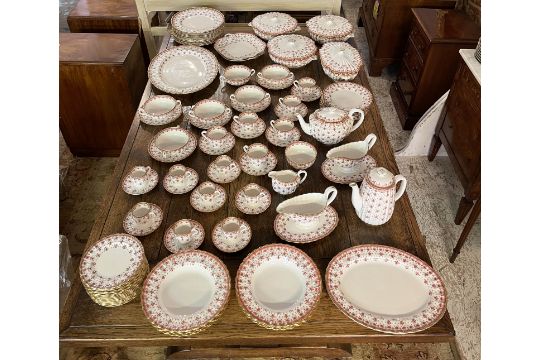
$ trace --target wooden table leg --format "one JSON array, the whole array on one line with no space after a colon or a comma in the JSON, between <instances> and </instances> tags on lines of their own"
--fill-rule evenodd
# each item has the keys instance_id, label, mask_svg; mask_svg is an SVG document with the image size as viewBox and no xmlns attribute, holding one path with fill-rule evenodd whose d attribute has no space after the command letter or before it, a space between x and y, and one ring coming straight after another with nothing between
<instances>
[{"instance_id":1,"label":"wooden table leg","mask_svg":"<svg viewBox=\"0 0 540 360\"><path fill-rule=\"evenodd\" d=\"M430 162L433 161L438 152L440 148L442 143L438 135L434 135L432 141L430 150L428 155L428 159Z\"/></svg>"},{"instance_id":2,"label":"wooden table leg","mask_svg":"<svg viewBox=\"0 0 540 360\"><path fill-rule=\"evenodd\" d=\"M469 200L466 196L462 196L456 215L456 216L454 221L456 225L460 225L463 221L473 206L474 205L474 201L473 200Z\"/></svg>"},{"instance_id":3,"label":"wooden table leg","mask_svg":"<svg viewBox=\"0 0 540 360\"><path fill-rule=\"evenodd\" d=\"M480 213L480 197L476 202L467 221L458 241L456 245L450 258L450 262L453 263L458 255L468 236Z\"/></svg>"}]
</instances>

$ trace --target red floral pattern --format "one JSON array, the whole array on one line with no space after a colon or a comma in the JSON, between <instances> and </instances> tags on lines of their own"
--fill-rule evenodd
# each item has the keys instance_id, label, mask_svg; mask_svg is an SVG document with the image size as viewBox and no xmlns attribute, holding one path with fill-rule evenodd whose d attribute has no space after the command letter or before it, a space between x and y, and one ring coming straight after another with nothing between
<instances>
[{"instance_id":1,"label":"red floral pattern","mask_svg":"<svg viewBox=\"0 0 540 360\"><path fill-rule=\"evenodd\" d=\"M275 12L269 12L257 16L247 25L251 26L256 34L263 39L269 40L275 36L290 33L296 30L298 25L297 20L290 15L285 13Z\"/></svg>"},{"instance_id":2,"label":"red floral pattern","mask_svg":"<svg viewBox=\"0 0 540 360\"><path fill-rule=\"evenodd\" d=\"M141 195L149 192L154 189L160 179L157 172L149 167L135 166L129 172L122 180L122 188L125 193L132 195ZM143 177L134 177L133 175L135 171L141 171L139 170L148 171Z\"/></svg>"},{"instance_id":3,"label":"red floral pattern","mask_svg":"<svg viewBox=\"0 0 540 360\"><path fill-rule=\"evenodd\" d=\"M348 184L352 182L361 182L371 169L375 168L377 165L375 159L369 155L367 155L357 160L351 160L342 158L332 159L326 159L321 166L321 171L324 177L333 182L341 184ZM346 173L341 170L344 168L351 170Z\"/></svg>"},{"instance_id":4,"label":"red floral pattern","mask_svg":"<svg viewBox=\"0 0 540 360\"><path fill-rule=\"evenodd\" d=\"M148 152L151 157L157 161L169 163L174 162L180 161L186 158L191 155L197 146L197 140L195 136L192 132L186 129L181 128L177 126L164 129L160 131L153 137L148 146ZM188 142L180 148L175 150L163 150L157 147L156 142L157 138L169 132L183 132L187 134L189 138Z\"/></svg>"},{"instance_id":5,"label":"red floral pattern","mask_svg":"<svg viewBox=\"0 0 540 360\"><path fill-rule=\"evenodd\" d=\"M190 198L190 203L193 208L198 211L203 212L212 212L217 210L225 204L227 197L225 190L223 187L217 184L208 181L201 184L191 193ZM200 192L202 188L207 186L210 184L215 186L215 191L211 194L204 194Z\"/></svg>"},{"instance_id":6,"label":"red floral pattern","mask_svg":"<svg viewBox=\"0 0 540 360\"><path fill-rule=\"evenodd\" d=\"M245 248L250 242L252 234L251 228L247 222L239 218L233 217L228 217L217 223L212 232L212 242L221 252L231 253L239 251ZM224 231L223 224L232 222L235 223L240 227L238 231L233 233Z\"/></svg>"},{"instance_id":7,"label":"red floral pattern","mask_svg":"<svg viewBox=\"0 0 540 360\"><path fill-rule=\"evenodd\" d=\"M296 214L278 214L274 221L274 231L282 240L293 243L301 243L301 244L313 242L321 239L329 235L337 226L339 220L338 215L335 209L329 205L325 207L322 213L318 215L318 221L319 223L316 229L312 230L312 229L299 233L297 230L297 221L295 220Z\"/></svg>"},{"instance_id":8,"label":"red floral pattern","mask_svg":"<svg viewBox=\"0 0 540 360\"><path fill-rule=\"evenodd\" d=\"M131 235L136 236L144 236L148 235L154 231L160 226L163 219L163 214L161 209L157 205L149 203L143 202L139 202L131 208L126 216L123 221L123 227L126 232ZM145 216L141 217L135 217L133 213L135 209L141 206L147 206L151 209Z\"/></svg>"},{"instance_id":9,"label":"red floral pattern","mask_svg":"<svg viewBox=\"0 0 540 360\"><path fill-rule=\"evenodd\" d=\"M214 49L225 59L231 61L244 61L256 58L264 54L266 47L266 43L253 34L247 33L229 33L231 34L226 34L215 42ZM241 56L230 52L229 47L232 45L236 49L240 47L245 51Z\"/></svg>"},{"instance_id":10,"label":"red floral pattern","mask_svg":"<svg viewBox=\"0 0 540 360\"><path fill-rule=\"evenodd\" d=\"M311 38L323 44L327 42L336 41L344 41L353 36L353 26L346 18L334 15L320 15L311 18L305 23Z\"/></svg>"},{"instance_id":11,"label":"red floral pattern","mask_svg":"<svg viewBox=\"0 0 540 360\"><path fill-rule=\"evenodd\" d=\"M235 205L239 211L246 214L251 215L261 214L268 209L271 204L271 195L269 191L263 187L258 185L259 184L251 183L245 186L235 194ZM247 195L245 192L252 189L255 189L259 191L259 195L252 197Z\"/></svg>"},{"instance_id":12,"label":"red floral pattern","mask_svg":"<svg viewBox=\"0 0 540 360\"><path fill-rule=\"evenodd\" d=\"M199 180L199 177L197 173L194 169L184 166L180 164L176 164L171 167L168 172L165 176L163 180L163 185L166 191L172 194L183 194L188 192L192 190L197 184ZM171 172L176 169L182 169L186 172L181 176L175 176L171 175Z\"/></svg>"},{"instance_id":13,"label":"red floral pattern","mask_svg":"<svg viewBox=\"0 0 540 360\"><path fill-rule=\"evenodd\" d=\"M204 242L205 232L203 226L198 222L194 220L188 219L181 219L170 226L166 231L164 235L163 240L166 249L172 253L176 253L181 250L189 250L196 249ZM174 230L179 224L183 224L185 223L191 224L192 230L190 236L190 241L185 244L180 244L174 240L175 234Z\"/></svg>"},{"instance_id":14,"label":"red floral pattern","mask_svg":"<svg viewBox=\"0 0 540 360\"><path fill-rule=\"evenodd\" d=\"M220 155L215 160L210 163L207 169L207 176L214 182L223 184L232 182L240 175L241 171L240 166L236 160L232 159L226 155ZM231 163L227 166L219 166L218 164L225 159Z\"/></svg>"}]
</instances>

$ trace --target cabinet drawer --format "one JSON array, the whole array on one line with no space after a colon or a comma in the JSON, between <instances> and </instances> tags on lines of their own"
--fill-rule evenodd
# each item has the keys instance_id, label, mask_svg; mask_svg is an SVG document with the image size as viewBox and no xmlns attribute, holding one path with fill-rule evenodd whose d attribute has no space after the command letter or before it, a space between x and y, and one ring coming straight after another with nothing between
<instances>
[{"instance_id":1,"label":"cabinet drawer","mask_svg":"<svg viewBox=\"0 0 540 360\"><path fill-rule=\"evenodd\" d=\"M413 45L410 37L407 42L407 46L403 57L403 61L405 65L409 71L414 84L417 84L423 67L423 62Z\"/></svg>"},{"instance_id":2,"label":"cabinet drawer","mask_svg":"<svg viewBox=\"0 0 540 360\"><path fill-rule=\"evenodd\" d=\"M420 27L416 22L413 22L412 27L410 34L410 38L414 46L417 50L423 60L425 60L427 56L427 53L429 45L429 40L426 38L424 33Z\"/></svg>"}]
</instances>

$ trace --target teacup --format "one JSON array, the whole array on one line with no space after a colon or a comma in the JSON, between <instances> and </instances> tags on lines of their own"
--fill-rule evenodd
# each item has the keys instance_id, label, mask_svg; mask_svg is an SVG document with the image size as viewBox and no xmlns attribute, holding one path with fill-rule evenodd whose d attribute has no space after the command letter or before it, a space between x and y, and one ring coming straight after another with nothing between
<instances>
[{"instance_id":1,"label":"teacup","mask_svg":"<svg viewBox=\"0 0 540 360\"><path fill-rule=\"evenodd\" d=\"M265 131L266 127L265 123L256 113L252 112L246 112L239 115L233 116L233 121L231 125L231 132L236 136L240 138L246 139L250 139L255 138L261 135Z\"/></svg>"},{"instance_id":2,"label":"teacup","mask_svg":"<svg viewBox=\"0 0 540 360\"><path fill-rule=\"evenodd\" d=\"M212 99L205 99L196 103L188 113L189 122L194 126L203 129L208 129L214 126L222 126L228 123L232 116L232 110L220 101Z\"/></svg>"},{"instance_id":3,"label":"teacup","mask_svg":"<svg viewBox=\"0 0 540 360\"><path fill-rule=\"evenodd\" d=\"M235 139L233 135L227 131L224 127L220 126L215 126L206 131L206 130L201 132L201 137L199 143L199 148L205 153L211 155L221 155L229 151L233 148L235 143Z\"/></svg>"},{"instance_id":4,"label":"teacup","mask_svg":"<svg viewBox=\"0 0 540 360\"><path fill-rule=\"evenodd\" d=\"M122 186L124 191L129 194L134 195L140 195L148 192L153 189L157 183L158 179L158 174L152 169L148 166L134 166L124 178L122 182Z\"/></svg>"},{"instance_id":5,"label":"teacup","mask_svg":"<svg viewBox=\"0 0 540 360\"><path fill-rule=\"evenodd\" d=\"M255 143L250 145L245 145L243 148L244 152L241 156L240 161L240 165L243 171L250 175L257 176L264 175L273 170L277 163L277 159L273 153L264 145L260 143Z\"/></svg>"},{"instance_id":6,"label":"teacup","mask_svg":"<svg viewBox=\"0 0 540 360\"><path fill-rule=\"evenodd\" d=\"M190 202L193 208L201 212L211 212L215 211L225 204L226 198L226 193L224 189L219 185L208 181L201 183L197 188L195 188L192 192L190 196Z\"/></svg>"},{"instance_id":7,"label":"teacup","mask_svg":"<svg viewBox=\"0 0 540 360\"><path fill-rule=\"evenodd\" d=\"M237 217L227 217L214 226L212 233L212 241L219 250L229 253L239 251L246 247L251 239L251 228L247 222Z\"/></svg>"},{"instance_id":8,"label":"teacup","mask_svg":"<svg viewBox=\"0 0 540 360\"><path fill-rule=\"evenodd\" d=\"M240 112L260 112L264 110L269 106L271 102L271 98L269 93L265 92L261 87L254 85L245 85L238 88L234 93L230 95L231 104L234 109Z\"/></svg>"},{"instance_id":9,"label":"teacup","mask_svg":"<svg viewBox=\"0 0 540 360\"><path fill-rule=\"evenodd\" d=\"M213 181L217 183L229 183L234 180L239 176L241 172L240 165L236 161L232 159L227 155L220 155L215 160L210 163L207 169L207 174L209 178Z\"/></svg>"},{"instance_id":10,"label":"teacup","mask_svg":"<svg viewBox=\"0 0 540 360\"><path fill-rule=\"evenodd\" d=\"M137 110L142 122L151 125L164 125L170 123L179 118L182 113L182 105L180 100L176 100L174 97L167 95L157 95L151 97Z\"/></svg>"},{"instance_id":11,"label":"teacup","mask_svg":"<svg viewBox=\"0 0 540 360\"><path fill-rule=\"evenodd\" d=\"M196 228L191 221L187 220L182 220L175 223L173 230L174 234L173 241L180 247L187 244L191 242L193 235L194 237L194 232Z\"/></svg>"},{"instance_id":12,"label":"teacup","mask_svg":"<svg viewBox=\"0 0 540 360\"><path fill-rule=\"evenodd\" d=\"M270 128L267 130L266 135L267 139L274 145L284 147L295 141L299 140L301 136L300 131L294 126L294 122L292 120L284 119L279 119L275 120L270 120Z\"/></svg>"},{"instance_id":13,"label":"teacup","mask_svg":"<svg viewBox=\"0 0 540 360\"><path fill-rule=\"evenodd\" d=\"M196 171L181 164L177 164L172 166L171 166L168 172L165 176L163 181L164 187L168 192L175 194L182 194L191 191L195 187L198 182L199 177Z\"/></svg>"},{"instance_id":14,"label":"teacup","mask_svg":"<svg viewBox=\"0 0 540 360\"><path fill-rule=\"evenodd\" d=\"M272 186L275 192L280 193L278 194L286 195L294 193L300 184L304 182L307 176L307 172L303 170L298 171L297 173L291 170L284 170L280 171L271 171L268 175L272 180Z\"/></svg>"},{"instance_id":15,"label":"teacup","mask_svg":"<svg viewBox=\"0 0 540 360\"><path fill-rule=\"evenodd\" d=\"M166 248L173 253L183 250L194 249L198 248L203 242L205 234L203 226L197 221L189 219L181 219L172 224L165 232L163 240Z\"/></svg>"},{"instance_id":16,"label":"teacup","mask_svg":"<svg viewBox=\"0 0 540 360\"><path fill-rule=\"evenodd\" d=\"M274 111L278 117L295 121L297 120L297 115L304 117L308 114L308 109L306 105L301 102L300 98L294 95L288 95L282 98L279 98L278 103L274 108Z\"/></svg>"},{"instance_id":17,"label":"teacup","mask_svg":"<svg viewBox=\"0 0 540 360\"><path fill-rule=\"evenodd\" d=\"M288 163L294 168L298 170L301 169L305 170L314 164L317 155L317 151L315 147L311 144L303 141L295 141L287 146L285 150L285 156Z\"/></svg>"},{"instance_id":18,"label":"teacup","mask_svg":"<svg viewBox=\"0 0 540 360\"><path fill-rule=\"evenodd\" d=\"M333 148L327 152L327 158L337 160L344 172L352 172L357 171L358 166L362 163L362 159L373 146L377 140L377 136L374 134L370 134L362 141L358 141L349 143Z\"/></svg>"},{"instance_id":19,"label":"teacup","mask_svg":"<svg viewBox=\"0 0 540 360\"><path fill-rule=\"evenodd\" d=\"M298 96L302 100L300 101L309 102L314 101L320 98L322 93L322 89L318 86L315 79L309 77L305 77L300 79L293 82L293 87L291 90L291 94Z\"/></svg>"},{"instance_id":20,"label":"teacup","mask_svg":"<svg viewBox=\"0 0 540 360\"><path fill-rule=\"evenodd\" d=\"M156 230L160 225L163 218L163 214L161 210L157 205L145 202L139 202L132 207L124 219L123 224L124 230L129 234L135 236L145 236Z\"/></svg>"},{"instance_id":21,"label":"teacup","mask_svg":"<svg viewBox=\"0 0 540 360\"><path fill-rule=\"evenodd\" d=\"M255 69L251 69L247 66L243 65L232 65L224 69L223 75L220 76L220 80L225 82L230 85L236 86L240 86L246 84L255 73Z\"/></svg>"},{"instance_id":22,"label":"teacup","mask_svg":"<svg viewBox=\"0 0 540 360\"><path fill-rule=\"evenodd\" d=\"M294 74L286 67L282 65L276 64L271 64L273 65L268 65L262 68L260 72L257 73L257 82L262 86L268 89L278 90L287 88L287 87L291 86L294 80Z\"/></svg>"},{"instance_id":23,"label":"teacup","mask_svg":"<svg viewBox=\"0 0 540 360\"><path fill-rule=\"evenodd\" d=\"M326 188L324 193L309 193L296 196L282 202L277 206L276 211L281 214L287 214L288 218L299 225L309 227L319 225L320 216L329 204L330 205L337 196L337 189L333 186L331 186Z\"/></svg>"}]
</instances>

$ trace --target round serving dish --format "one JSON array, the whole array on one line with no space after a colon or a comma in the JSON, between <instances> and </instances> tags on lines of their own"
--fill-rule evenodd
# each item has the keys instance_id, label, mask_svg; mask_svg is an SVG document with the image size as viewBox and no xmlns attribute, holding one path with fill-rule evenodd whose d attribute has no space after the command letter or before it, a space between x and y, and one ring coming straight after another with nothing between
<instances>
[{"instance_id":1,"label":"round serving dish","mask_svg":"<svg viewBox=\"0 0 540 360\"><path fill-rule=\"evenodd\" d=\"M320 107L333 107L348 111L355 108L358 108L366 112L373 101L373 96L369 90L363 86L359 84L351 82L335 82L326 87L323 91L320 102Z\"/></svg>"},{"instance_id":2,"label":"round serving dish","mask_svg":"<svg viewBox=\"0 0 540 360\"><path fill-rule=\"evenodd\" d=\"M355 78L363 65L363 62L358 50L349 44L344 42L328 42L323 45L319 51L321 64L324 72L327 75L335 81L342 80L351 80Z\"/></svg>"}]
</instances>

